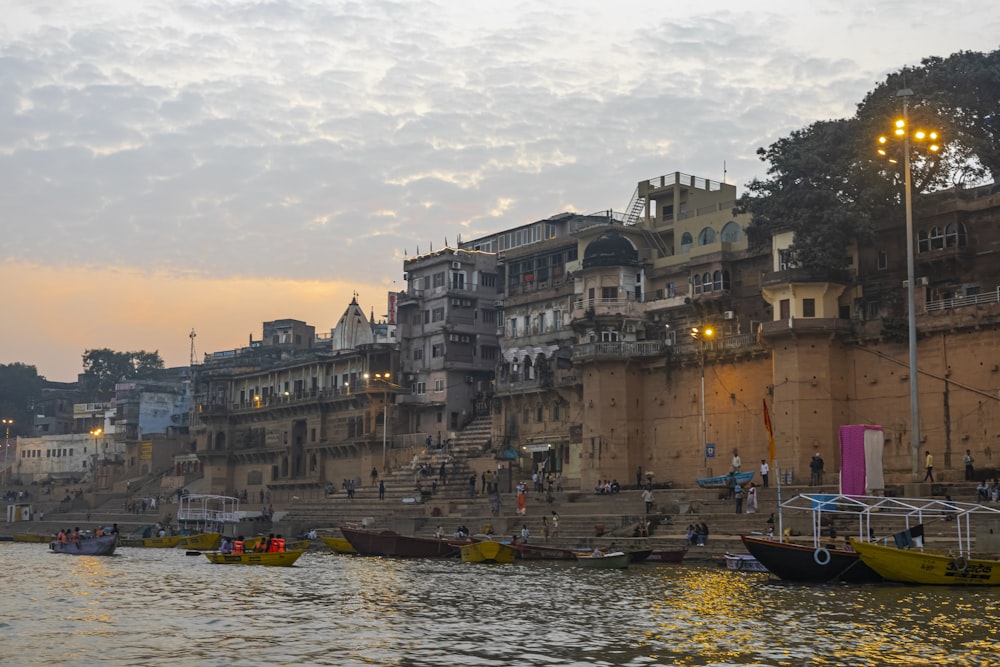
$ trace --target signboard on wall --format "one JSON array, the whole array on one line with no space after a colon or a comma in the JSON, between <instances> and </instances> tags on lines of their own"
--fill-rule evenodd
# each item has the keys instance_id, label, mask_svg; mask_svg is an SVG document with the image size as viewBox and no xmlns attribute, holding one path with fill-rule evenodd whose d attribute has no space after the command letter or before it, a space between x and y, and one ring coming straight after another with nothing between
<instances>
[{"instance_id":1,"label":"signboard on wall","mask_svg":"<svg viewBox=\"0 0 1000 667\"><path fill-rule=\"evenodd\" d=\"M141 461L151 461L153 458L153 442L141 442L140 445L140 457L139 457Z\"/></svg>"},{"instance_id":2,"label":"signboard on wall","mask_svg":"<svg viewBox=\"0 0 1000 667\"><path fill-rule=\"evenodd\" d=\"M706 443L705 448L705 458L715 458L715 443Z\"/></svg>"},{"instance_id":3,"label":"signboard on wall","mask_svg":"<svg viewBox=\"0 0 1000 667\"><path fill-rule=\"evenodd\" d=\"M396 316L397 294L393 292L389 292L388 295L387 316L388 324L396 324Z\"/></svg>"}]
</instances>

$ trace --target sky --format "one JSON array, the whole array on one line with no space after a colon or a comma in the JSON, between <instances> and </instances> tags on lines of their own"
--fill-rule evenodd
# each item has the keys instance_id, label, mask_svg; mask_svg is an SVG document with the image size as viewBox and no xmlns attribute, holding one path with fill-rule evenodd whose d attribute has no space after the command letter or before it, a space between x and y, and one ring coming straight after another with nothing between
<instances>
[{"instance_id":1,"label":"sky","mask_svg":"<svg viewBox=\"0 0 1000 667\"><path fill-rule=\"evenodd\" d=\"M0 305L0 363L27 363L51 381L75 381L88 349L159 352L168 367L188 365L194 337L195 355L243 347L269 320L295 318L329 332L356 292L363 309L383 318L387 291L401 289L404 257L565 212L623 211L639 181L678 171L742 186L767 172L755 150L817 120L846 117L886 74L928 56L1000 49L1000 8L993 0L789 2L546 1L234 0L0 0Z\"/></svg>"}]
</instances>

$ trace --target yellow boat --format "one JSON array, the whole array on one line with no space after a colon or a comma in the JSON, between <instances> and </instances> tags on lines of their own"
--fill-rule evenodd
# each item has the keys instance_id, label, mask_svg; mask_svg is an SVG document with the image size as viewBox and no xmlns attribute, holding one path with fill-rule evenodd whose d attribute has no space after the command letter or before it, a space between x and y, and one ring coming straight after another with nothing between
<instances>
[{"instance_id":1,"label":"yellow boat","mask_svg":"<svg viewBox=\"0 0 1000 667\"><path fill-rule=\"evenodd\" d=\"M334 537L320 536L320 540L329 548L338 553L345 554L356 554L357 552L347 539L342 537Z\"/></svg>"},{"instance_id":2,"label":"yellow boat","mask_svg":"<svg viewBox=\"0 0 1000 667\"><path fill-rule=\"evenodd\" d=\"M954 556L915 549L905 549L851 540L851 545L858 553L865 564L888 581L918 584L995 586L1000 584L1000 561L968 557L964 555Z\"/></svg>"},{"instance_id":3,"label":"yellow boat","mask_svg":"<svg viewBox=\"0 0 1000 667\"><path fill-rule=\"evenodd\" d=\"M216 552L208 552L204 554L211 563L218 564L247 565L276 566L292 566L302 554L302 550L295 551L250 553L236 554L223 554Z\"/></svg>"},{"instance_id":4,"label":"yellow boat","mask_svg":"<svg viewBox=\"0 0 1000 667\"><path fill-rule=\"evenodd\" d=\"M481 563L485 562L506 564L513 563L517 555L517 550L509 544L486 540L461 545L461 558L463 562L470 562Z\"/></svg>"},{"instance_id":5,"label":"yellow boat","mask_svg":"<svg viewBox=\"0 0 1000 667\"><path fill-rule=\"evenodd\" d=\"M119 546L125 547L148 548L172 548L177 547L182 539L189 536L175 535L164 537L151 537L147 538L137 537L120 537L119 542Z\"/></svg>"},{"instance_id":6,"label":"yellow boat","mask_svg":"<svg viewBox=\"0 0 1000 667\"><path fill-rule=\"evenodd\" d=\"M50 536L35 534L12 534L12 541L26 543L48 543L54 539Z\"/></svg>"},{"instance_id":7,"label":"yellow boat","mask_svg":"<svg viewBox=\"0 0 1000 667\"><path fill-rule=\"evenodd\" d=\"M201 533L183 536L177 546L188 550L203 551L209 551L217 549L220 543L222 537L220 533L210 532L212 533Z\"/></svg>"}]
</instances>

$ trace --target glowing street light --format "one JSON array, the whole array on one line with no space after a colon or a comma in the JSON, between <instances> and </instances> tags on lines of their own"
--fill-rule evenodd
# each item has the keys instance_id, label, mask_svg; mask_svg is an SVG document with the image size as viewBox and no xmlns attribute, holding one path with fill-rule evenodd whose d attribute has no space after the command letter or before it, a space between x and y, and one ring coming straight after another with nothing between
<instances>
[{"instance_id":1,"label":"glowing street light","mask_svg":"<svg viewBox=\"0 0 1000 667\"><path fill-rule=\"evenodd\" d=\"M908 108L908 98L914 94L909 88L898 91L897 96L902 98L902 118L895 121L892 135L902 141L904 168L904 185L906 234L908 330L910 403L911 421L912 472L915 482L918 478L920 467L920 450L921 446L919 416L917 350L915 308L915 283L911 180L911 142L915 142L934 154L940 150L939 135L937 131L919 128L914 130L909 127ZM891 138L884 135L878 138L878 154L886 158L892 163L898 163L887 150Z\"/></svg>"},{"instance_id":2,"label":"glowing street light","mask_svg":"<svg viewBox=\"0 0 1000 667\"><path fill-rule=\"evenodd\" d=\"M701 377L701 442L706 468L707 466L707 429L705 387L705 342L711 340L715 334L714 330L710 327L699 328L694 326L691 330L691 335L699 344L699 354Z\"/></svg>"}]
</instances>

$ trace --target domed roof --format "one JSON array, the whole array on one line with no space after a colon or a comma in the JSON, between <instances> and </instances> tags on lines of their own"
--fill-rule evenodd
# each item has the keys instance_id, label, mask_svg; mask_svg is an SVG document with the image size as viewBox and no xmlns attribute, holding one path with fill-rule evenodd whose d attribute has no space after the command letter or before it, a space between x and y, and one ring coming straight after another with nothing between
<instances>
[{"instance_id":1,"label":"domed roof","mask_svg":"<svg viewBox=\"0 0 1000 667\"><path fill-rule=\"evenodd\" d=\"M606 266L638 266L639 262L638 253L632 243L617 230L609 230L586 246L582 263L583 269Z\"/></svg>"}]
</instances>

